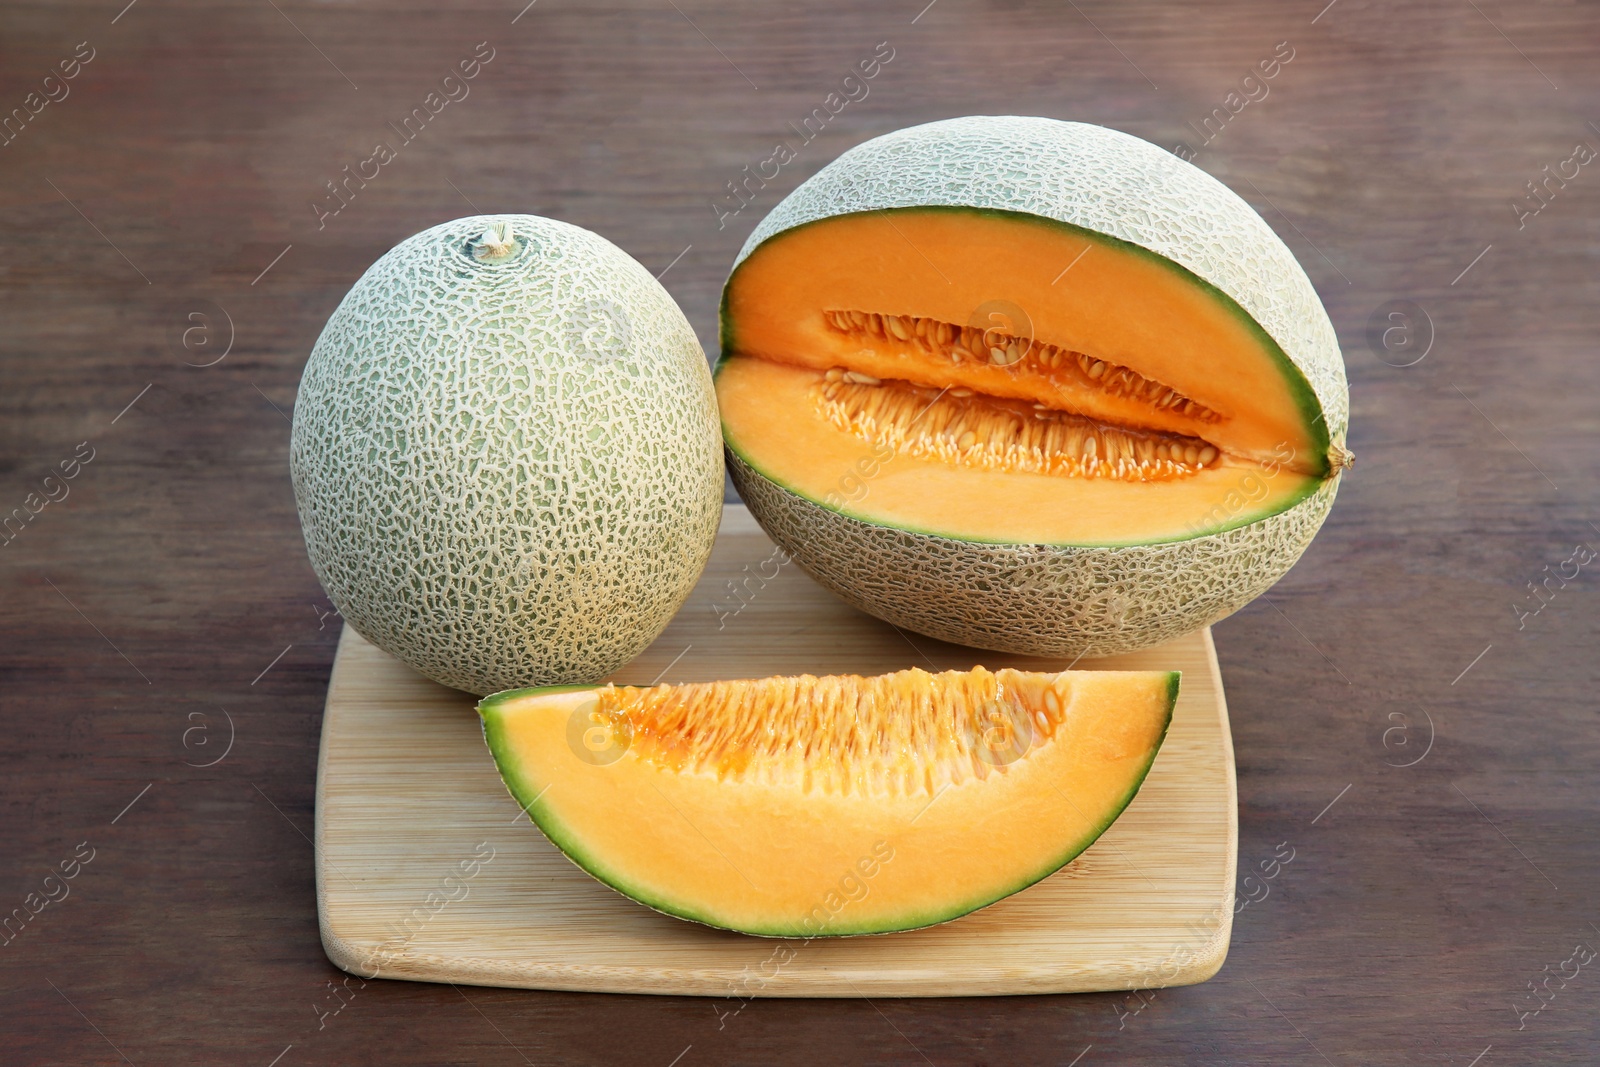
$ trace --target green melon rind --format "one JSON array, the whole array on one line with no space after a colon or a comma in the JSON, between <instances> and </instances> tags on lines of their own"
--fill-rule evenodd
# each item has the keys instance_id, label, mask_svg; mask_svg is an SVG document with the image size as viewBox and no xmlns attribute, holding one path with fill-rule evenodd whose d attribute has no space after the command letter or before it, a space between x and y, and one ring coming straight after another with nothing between
<instances>
[{"instance_id":1,"label":"green melon rind","mask_svg":"<svg viewBox=\"0 0 1600 1067\"><path fill-rule=\"evenodd\" d=\"M1018 893L1054 874L1089 848L1120 816L1140 790L1169 730L1181 682L1181 672L1168 672L1167 702L1161 732L1123 796L1110 806L1102 822L1015 885L997 894L984 894L934 911L913 915L894 925L874 927L837 923L821 934L794 926L732 927L715 916L656 896L634 885L625 873L611 870L604 860L591 854L560 819L552 804L540 802L542 787L530 778L502 731L504 705L524 698L596 688L578 685L511 690L484 698L477 706L487 744L510 795L561 853L587 874L621 894L660 913L717 928L756 936L797 939L883 934L910 931L952 921Z\"/></svg>"},{"instance_id":2,"label":"green melon rind","mask_svg":"<svg viewBox=\"0 0 1600 1067\"><path fill-rule=\"evenodd\" d=\"M1187 634L1228 616L1264 592L1293 566L1315 535L1335 496L1339 478L1326 479L1305 501L1272 516L1216 534L1179 541L1119 547L983 543L918 533L859 520L800 496L761 475L730 448L726 461L733 484L765 530L805 572L849 604L906 630L970 647L1053 657L1107 656L1143 649Z\"/></svg>"},{"instance_id":3,"label":"green melon rind","mask_svg":"<svg viewBox=\"0 0 1600 1067\"><path fill-rule=\"evenodd\" d=\"M1012 210L958 205L926 205L913 208L878 209L850 214L873 215L900 212L947 212L993 217L1042 225L1064 230L1089 241L1101 243L1139 257L1178 276L1185 283L1204 293L1250 333L1281 375L1299 412L1318 466L1307 473L1320 477L1327 473L1330 438L1320 403L1304 374L1273 337L1231 296L1188 268L1156 252L1126 240L1059 219ZM737 330L728 312L727 297L747 257L742 256L725 285L719 314L721 355L718 362L718 370L738 352ZM778 244L805 229L843 216L831 216L796 225L768 238L766 244Z\"/></svg>"},{"instance_id":4,"label":"green melon rind","mask_svg":"<svg viewBox=\"0 0 1600 1067\"><path fill-rule=\"evenodd\" d=\"M848 150L781 201L753 230L735 262L735 268L766 240L805 223L841 215L895 208L948 206L990 209L1051 219L1140 247L1180 266L1234 300L1282 350L1307 381L1326 420L1330 441L1343 444L1348 418L1348 391L1336 333L1312 284L1290 250L1245 200L1197 167L1138 137L1094 125L1035 117L974 116L929 123L880 136Z\"/></svg>"}]
</instances>

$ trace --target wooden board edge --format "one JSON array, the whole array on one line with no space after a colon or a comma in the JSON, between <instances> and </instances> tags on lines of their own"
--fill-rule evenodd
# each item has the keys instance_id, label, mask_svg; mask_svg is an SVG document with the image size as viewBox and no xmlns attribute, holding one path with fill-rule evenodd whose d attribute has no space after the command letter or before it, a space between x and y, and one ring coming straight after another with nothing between
<instances>
[{"instance_id":1,"label":"wooden board edge","mask_svg":"<svg viewBox=\"0 0 1600 1067\"><path fill-rule=\"evenodd\" d=\"M314 793L313 840L316 903L319 932L325 953L337 967L350 973L356 973L342 961L351 958L351 943L338 936L333 928L330 916L326 886L328 864L325 849L325 833L327 806L327 779L330 745L338 717L336 707L344 685L343 673L348 669L347 649L359 635L346 621L342 628L330 674L319 739L318 762Z\"/></svg>"},{"instance_id":2,"label":"wooden board edge","mask_svg":"<svg viewBox=\"0 0 1600 1067\"><path fill-rule=\"evenodd\" d=\"M1219 925L1214 935L1194 951L1193 957L1166 986L1194 985L1207 981L1218 973L1224 964L1230 948L1233 924L1238 851L1238 799L1235 755L1226 696L1211 625L1200 630L1214 700L1225 770L1227 823L1225 875L1218 906Z\"/></svg>"},{"instance_id":3,"label":"wooden board edge","mask_svg":"<svg viewBox=\"0 0 1600 1067\"><path fill-rule=\"evenodd\" d=\"M664 971L627 975L575 966L547 965L473 957L407 953L403 960L385 960L382 944L367 949L334 936L323 939L330 961L341 969L366 980L386 979L567 992L589 992L610 994L791 999L825 998L862 999L875 997L918 998L1039 995L1124 991L1200 984L1217 974L1227 954L1227 935L1222 931L1188 956L1169 978L1161 976L1161 968L1173 961L1153 957L1124 964L1121 975L1111 977L1102 969L1074 972L1061 966L993 966L996 975L964 974L933 977L920 973L853 971L847 974L808 973L763 986L738 981L722 971Z\"/></svg>"}]
</instances>

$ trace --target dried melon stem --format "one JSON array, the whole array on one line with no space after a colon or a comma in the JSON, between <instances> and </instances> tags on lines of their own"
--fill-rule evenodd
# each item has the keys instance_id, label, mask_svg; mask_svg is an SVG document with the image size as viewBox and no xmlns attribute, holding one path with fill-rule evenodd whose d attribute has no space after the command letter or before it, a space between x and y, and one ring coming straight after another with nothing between
<instances>
[{"instance_id":1,"label":"dried melon stem","mask_svg":"<svg viewBox=\"0 0 1600 1067\"><path fill-rule=\"evenodd\" d=\"M980 469L1147 482L1186 477L1218 464L1220 451L1202 439L1185 435L1121 428L1038 404L981 396L963 388L936 390L899 381L880 381L859 373L836 368L826 373L813 394L823 416L841 429L902 454Z\"/></svg>"},{"instance_id":2,"label":"dried melon stem","mask_svg":"<svg viewBox=\"0 0 1600 1067\"><path fill-rule=\"evenodd\" d=\"M969 671L932 674L917 668L880 676L801 676L635 688L608 686L598 691L594 719L626 732L633 755L680 772L709 773L721 778L798 782L803 789L846 794L933 796L949 784L1000 772L1055 735L1072 700L1068 676L978 668Z\"/></svg>"},{"instance_id":3,"label":"dried melon stem","mask_svg":"<svg viewBox=\"0 0 1600 1067\"><path fill-rule=\"evenodd\" d=\"M475 260L485 263L500 263L513 257L520 248L517 237L510 222L503 221L493 221L482 234L472 240L469 245L471 254Z\"/></svg>"},{"instance_id":4,"label":"dried melon stem","mask_svg":"<svg viewBox=\"0 0 1600 1067\"><path fill-rule=\"evenodd\" d=\"M1074 377L1090 388L1109 395L1134 399L1157 411L1171 411L1204 423L1223 422L1224 416L1156 380L1145 377L1134 370L1085 354L997 329L959 325L923 316L889 314L849 309L826 309L821 316L831 329L861 339L877 338L909 344L935 359L956 364L968 362L1008 368L1013 374L1055 378Z\"/></svg>"}]
</instances>

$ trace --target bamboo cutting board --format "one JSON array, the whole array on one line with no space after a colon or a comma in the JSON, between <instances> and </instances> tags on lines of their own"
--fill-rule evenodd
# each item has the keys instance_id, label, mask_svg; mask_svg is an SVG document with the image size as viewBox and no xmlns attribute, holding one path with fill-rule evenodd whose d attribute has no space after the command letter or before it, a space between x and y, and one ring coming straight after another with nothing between
<instances>
[{"instance_id":1,"label":"bamboo cutting board","mask_svg":"<svg viewBox=\"0 0 1600 1067\"><path fill-rule=\"evenodd\" d=\"M1138 796L1106 833L1072 864L1031 888L967 917L930 929L872 937L777 941L715 930L653 912L590 878L550 845L506 792L483 740L472 696L428 682L346 627L337 653L326 706L317 784L315 841L319 917L324 948L335 965L360 976L550 989L726 996L962 996L1145 988L1202 982L1221 968L1231 933L1237 840L1234 762L1224 699L1209 629L1146 652L1078 664L1080 668L1183 670L1180 695L1168 735ZM908 667L1062 669L1068 663L968 649L901 632L843 604L779 556L743 506L727 506L711 564L679 616L642 656L612 677L618 683L682 682L795 673L879 673Z\"/></svg>"}]
</instances>

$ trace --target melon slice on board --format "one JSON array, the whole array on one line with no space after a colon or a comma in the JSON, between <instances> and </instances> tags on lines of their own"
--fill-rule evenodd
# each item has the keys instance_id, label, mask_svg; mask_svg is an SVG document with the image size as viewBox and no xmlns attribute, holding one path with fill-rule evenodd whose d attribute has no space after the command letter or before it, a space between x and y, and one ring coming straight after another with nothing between
<instances>
[{"instance_id":1,"label":"melon slice on board","mask_svg":"<svg viewBox=\"0 0 1600 1067\"><path fill-rule=\"evenodd\" d=\"M582 869L626 895L670 915L755 935L802 937L879 933L918 928L954 919L1034 884L1079 855L1114 821L1136 794L1165 735L1179 686L1176 672L1038 672L976 670L935 674L916 669L878 676L811 676L644 687L563 687L509 691L479 703L486 740L510 792L549 838Z\"/></svg>"}]
</instances>

